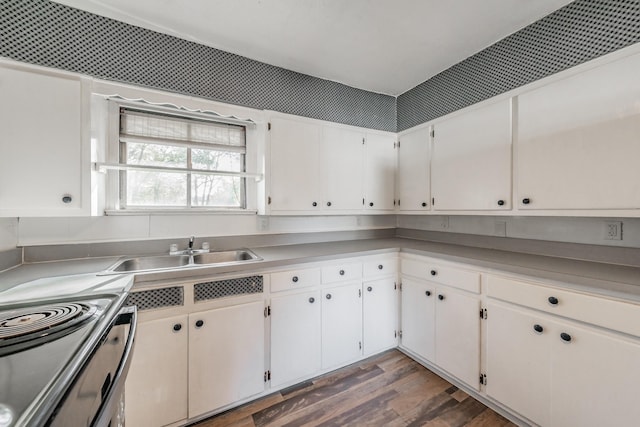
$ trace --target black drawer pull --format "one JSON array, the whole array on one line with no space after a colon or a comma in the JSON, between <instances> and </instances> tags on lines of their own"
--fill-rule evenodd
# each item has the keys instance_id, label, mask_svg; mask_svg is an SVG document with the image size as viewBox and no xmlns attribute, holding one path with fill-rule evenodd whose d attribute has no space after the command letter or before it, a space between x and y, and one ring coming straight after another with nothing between
<instances>
[{"instance_id":1,"label":"black drawer pull","mask_svg":"<svg viewBox=\"0 0 640 427\"><path fill-rule=\"evenodd\" d=\"M333 297L332 296L331 294L326 294L326 299L329 300Z\"/></svg>"},{"instance_id":2,"label":"black drawer pull","mask_svg":"<svg viewBox=\"0 0 640 427\"><path fill-rule=\"evenodd\" d=\"M443 294L439 294L438 297L439 300L441 301L445 299L445 296Z\"/></svg>"},{"instance_id":3,"label":"black drawer pull","mask_svg":"<svg viewBox=\"0 0 640 427\"><path fill-rule=\"evenodd\" d=\"M295 284L296 281L297 283L299 279L298 280L298 276L294 276L293 275L292 280Z\"/></svg>"},{"instance_id":4,"label":"black drawer pull","mask_svg":"<svg viewBox=\"0 0 640 427\"><path fill-rule=\"evenodd\" d=\"M548 298L548 302L552 305L556 305L560 302L559 301L556 297L552 296Z\"/></svg>"},{"instance_id":5,"label":"black drawer pull","mask_svg":"<svg viewBox=\"0 0 640 427\"><path fill-rule=\"evenodd\" d=\"M427 297L431 296L431 291L427 290L425 293L425 294Z\"/></svg>"},{"instance_id":6,"label":"black drawer pull","mask_svg":"<svg viewBox=\"0 0 640 427\"><path fill-rule=\"evenodd\" d=\"M339 273L342 277L345 273L345 271L344 270L340 270Z\"/></svg>"},{"instance_id":7,"label":"black drawer pull","mask_svg":"<svg viewBox=\"0 0 640 427\"><path fill-rule=\"evenodd\" d=\"M568 334L563 332L563 333L560 334L560 338L564 341L568 343L569 341L570 343L572 339L571 335Z\"/></svg>"},{"instance_id":8,"label":"black drawer pull","mask_svg":"<svg viewBox=\"0 0 640 427\"><path fill-rule=\"evenodd\" d=\"M436 276L437 275L437 271L435 270L431 270L430 273L432 276Z\"/></svg>"},{"instance_id":9,"label":"black drawer pull","mask_svg":"<svg viewBox=\"0 0 640 427\"><path fill-rule=\"evenodd\" d=\"M544 329L543 328L541 325L537 324L536 323L533 327L534 331L538 333L542 333Z\"/></svg>"},{"instance_id":10,"label":"black drawer pull","mask_svg":"<svg viewBox=\"0 0 640 427\"><path fill-rule=\"evenodd\" d=\"M426 202L422 202L421 205L422 207L426 207L427 205L427 203Z\"/></svg>"},{"instance_id":11,"label":"black drawer pull","mask_svg":"<svg viewBox=\"0 0 640 427\"><path fill-rule=\"evenodd\" d=\"M327 206L330 207L332 205L331 202L327 202Z\"/></svg>"},{"instance_id":12,"label":"black drawer pull","mask_svg":"<svg viewBox=\"0 0 640 427\"><path fill-rule=\"evenodd\" d=\"M182 329L182 325L179 323L173 325L173 331L177 332L181 330Z\"/></svg>"},{"instance_id":13,"label":"black drawer pull","mask_svg":"<svg viewBox=\"0 0 640 427\"><path fill-rule=\"evenodd\" d=\"M378 267L379 270L382 270L383 269L383 265L381 264L379 264Z\"/></svg>"},{"instance_id":14,"label":"black drawer pull","mask_svg":"<svg viewBox=\"0 0 640 427\"><path fill-rule=\"evenodd\" d=\"M499 205L497 206L504 206L505 202L504 200L498 200L497 204Z\"/></svg>"},{"instance_id":15,"label":"black drawer pull","mask_svg":"<svg viewBox=\"0 0 640 427\"><path fill-rule=\"evenodd\" d=\"M308 303L313 303L315 302L315 298L314 297L310 297L308 301L310 302Z\"/></svg>"},{"instance_id":16,"label":"black drawer pull","mask_svg":"<svg viewBox=\"0 0 640 427\"><path fill-rule=\"evenodd\" d=\"M370 286L368 286L367 289L368 292L371 292L372 291L372 287Z\"/></svg>"},{"instance_id":17,"label":"black drawer pull","mask_svg":"<svg viewBox=\"0 0 640 427\"><path fill-rule=\"evenodd\" d=\"M312 205L314 207L318 206L317 205L317 202L313 202Z\"/></svg>"},{"instance_id":18,"label":"black drawer pull","mask_svg":"<svg viewBox=\"0 0 640 427\"><path fill-rule=\"evenodd\" d=\"M195 324L196 328L200 328L204 325L204 321L202 320L197 320Z\"/></svg>"},{"instance_id":19,"label":"black drawer pull","mask_svg":"<svg viewBox=\"0 0 640 427\"><path fill-rule=\"evenodd\" d=\"M528 198L523 198L522 200L522 204L527 205L531 203L531 200Z\"/></svg>"}]
</instances>

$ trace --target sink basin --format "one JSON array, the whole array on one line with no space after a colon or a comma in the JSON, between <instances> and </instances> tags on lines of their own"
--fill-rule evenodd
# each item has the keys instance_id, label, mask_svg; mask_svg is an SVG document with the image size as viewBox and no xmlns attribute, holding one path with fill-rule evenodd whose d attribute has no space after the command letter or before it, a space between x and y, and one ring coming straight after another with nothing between
<instances>
[{"instance_id":1,"label":"sink basin","mask_svg":"<svg viewBox=\"0 0 640 427\"><path fill-rule=\"evenodd\" d=\"M206 266L229 265L262 259L252 252L246 249L235 250L203 253L191 255L174 255L146 256L127 258L121 260L117 262L105 271L105 274L141 272L145 271L168 270L197 267Z\"/></svg>"}]
</instances>

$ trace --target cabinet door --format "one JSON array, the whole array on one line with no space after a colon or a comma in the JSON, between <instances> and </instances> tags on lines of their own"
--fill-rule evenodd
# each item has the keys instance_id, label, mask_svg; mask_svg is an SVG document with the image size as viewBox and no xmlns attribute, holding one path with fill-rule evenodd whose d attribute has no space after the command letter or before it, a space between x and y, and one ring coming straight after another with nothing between
<instances>
[{"instance_id":1,"label":"cabinet door","mask_svg":"<svg viewBox=\"0 0 640 427\"><path fill-rule=\"evenodd\" d=\"M437 210L499 210L511 208L511 109L509 99L464 113L434 125L434 132L432 162L432 195L434 199L433 208Z\"/></svg>"},{"instance_id":2,"label":"cabinet door","mask_svg":"<svg viewBox=\"0 0 640 427\"><path fill-rule=\"evenodd\" d=\"M261 301L217 309L189 315L189 417L192 418L264 391L264 334L265 328L264 303Z\"/></svg>"},{"instance_id":3,"label":"cabinet door","mask_svg":"<svg viewBox=\"0 0 640 427\"><path fill-rule=\"evenodd\" d=\"M430 143L429 128L424 128L409 133L403 134L400 139L400 146L398 150L398 192L397 196L400 207L400 211L411 211L428 210L430 205Z\"/></svg>"},{"instance_id":4,"label":"cabinet door","mask_svg":"<svg viewBox=\"0 0 640 427\"><path fill-rule=\"evenodd\" d=\"M88 167L89 159L83 158L82 139L82 91L80 79L68 77L58 77L41 73L0 67L0 128L2 132L2 142L0 146L0 216L63 216L89 214L83 205L83 187L89 188L88 183L84 182L83 167ZM70 200L64 201L64 196L69 196Z\"/></svg>"},{"instance_id":5,"label":"cabinet door","mask_svg":"<svg viewBox=\"0 0 640 427\"><path fill-rule=\"evenodd\" d=\"M322 291L322 368L325 369L339 366L354 360L361 356L362 344L362 315L361 282L327 289Z\"/></svg>"},{"instance_id":6,"label":"cabinet door","mask_svg":"<svg viewBox=\"0 0 640 427\"><path fill-rule=\"evenodd\" d=\"M398 302L396 288L396 281L392 278L364 282L363 287L363 345L364 355L372 355L397 345Z\"/></svg>"},{"instance_id":7,"label":"cabinet door","mask_svg":"<svg viewBox=\"0 0 640 427\"><path fill-rule=\"evenodd\" d=\"M271 303L271 386L275 387L299 379L309 377L320 370L321 362L321 343L320 339L321 325L321 304L319 291L313 291L298 294L272 297Z\"/></svg>"},{"instance_id":8,"label":"cabinet door","mask_svg":"<svg viewBox=\"0 0 640 427\"><path fill-rule=\"evenodd\" d=\"M363 186L364 164L364 134L353 130L330 127L325 127L323 131L322 148L323 157L322 166L322 173L325 189L323 208L328 211L363 210L362 199L364 192Z\"/></svg>"},{"instance_id":9,"label":"cabinet door","mask_svg":"<svg viewBox=\"0 0 640 427\"><path fill-rule=\"evenodd\" d=\"M551 360L551 342L554 326L546 317L515 307L489 301L487 307L488 311L486 348L487 354L487 379L486 391L488 395L539 425L546 426L550 425Z\"/></svg>"},{"instance_id":10,"label":"cabinet door","mask_svg":"<svg viewBox=\"0 0 640 427\"><path fill-rule=\"evenodd\" d=\"M312 211L321 209L320 146L322 128L319 125L280 118L273 118L271 122L272 126L270 133L270 157L271 161L270 168L270 194L272 211Z\"/></svg>"},{"instance_id":11,"label":"cabinet door","mask_svg":"<svg viewBox=\"0 0 640 427\"><path fill-rule=\"evenodd\" d=\"M627 339L617 335L598 331L588 327L568 325L561 325L552 338L552 358L551 425L555 427L584 426L636 426L640 417L640 405L638 405L637 389L640 382L640 344L637 340ZM567 334L566 341L561 338L562 333Z\"/></svg>"},{"instance_id":12,"label":"cabinet door","mask_svg":"<svg viewBox=\"0 0 640 427\"><path fill-rule=\"evenodd\" d=\"M164 319L138 323L136 334L135 348L125 387L125 404L127 425L157 427L187 419L187 378L188 316L184 315Z\"/></svg>"},{"instance_id":13,"label":"cabinet door","mask_svg":"<svg viewBox=\"0 0 640 427\"><path fill-rule=\"evenodd\" d=\"M432 284L403 277L402 281L401 304L401 328L402 332L401 341L402 346L432 362L435 360L435 286Z\"/></svg>"},{"instance_id":14,"label":"cabinet door","mask_svg":"<svg viewBox=\"0 0 640 427\"><path fill-rule=\"evenodd\" d=\"M619 209L640 207L640 169L637 164L640 153L640 80L637 76L640 65L640 55L635 55L570 77L518 96L518 112L516 169L519 209Z\"/></svg>"},{"instance_id":15,"label":"cabinet door","mask_svg":"<svg viewBox=\"0 0 640 427\"><path fill-rule=\"evenodd\" d=\"M387 210L393 210L395 197L395 178L396 160L395 139L395 135L367 134L366 139L365 174L365 208L372 211Z\"/></svg>"},{"instance_id":16,"label":"cabinet door","mask_svg":"<svg viewBox=\"0 0 640 427\"><path fill-rule=\"evenodd\" d=\"M479 351L480 347L480 319L479 315L480 303L478 297L443 286L438 286L435 305L436 319L435 347L436 351L436 364L473 388L479 389L480 359Z\"/></svg>"}]
</instances>

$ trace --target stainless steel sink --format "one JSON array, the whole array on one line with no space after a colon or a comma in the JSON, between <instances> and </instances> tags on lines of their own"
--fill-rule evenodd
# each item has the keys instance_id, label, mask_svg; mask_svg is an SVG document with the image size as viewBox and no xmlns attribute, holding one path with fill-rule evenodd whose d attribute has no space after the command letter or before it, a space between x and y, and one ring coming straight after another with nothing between
<instances>
[{"instance_id":1,"label":"stainless steel sink","mask_svg":"<svg viewBox=\"0 0 640 427\"><path fill-rule=\"evenodd\" d=\"M215 252L199 253L192 255L185 254L181 255L146 256L126 258L118 261L104 272L104 274L125 273L130 273L161 270L169 270L208 266L216 266L238 264L251 261L256 261L262 259L249 250L245 249Z\"/></svg>"}]
</instances>

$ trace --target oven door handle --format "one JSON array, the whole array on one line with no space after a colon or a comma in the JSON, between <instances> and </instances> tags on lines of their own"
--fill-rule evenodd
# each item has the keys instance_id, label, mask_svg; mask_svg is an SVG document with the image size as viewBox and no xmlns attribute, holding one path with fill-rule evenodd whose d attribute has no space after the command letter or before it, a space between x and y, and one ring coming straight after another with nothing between
<instances>
[{"instance_id":1,"label":"oven door handle","mask_svg":"<svg viewBox=\"0 0 640 427\"><path fill-rule=\"evenodd\" d=\"M113 410L120 404L120 400L123 394L125 381L131 362L135 339L135 335L137 326L137 311L136 306L128 306L121 309L115 319L114 325L118 325L129 324L129 331L125 348L122 357L108 393L101 406L99 411L92 424L92 427L107 427L111 425L112 416L116 411Z\"/></svg>"}]
</instances>

